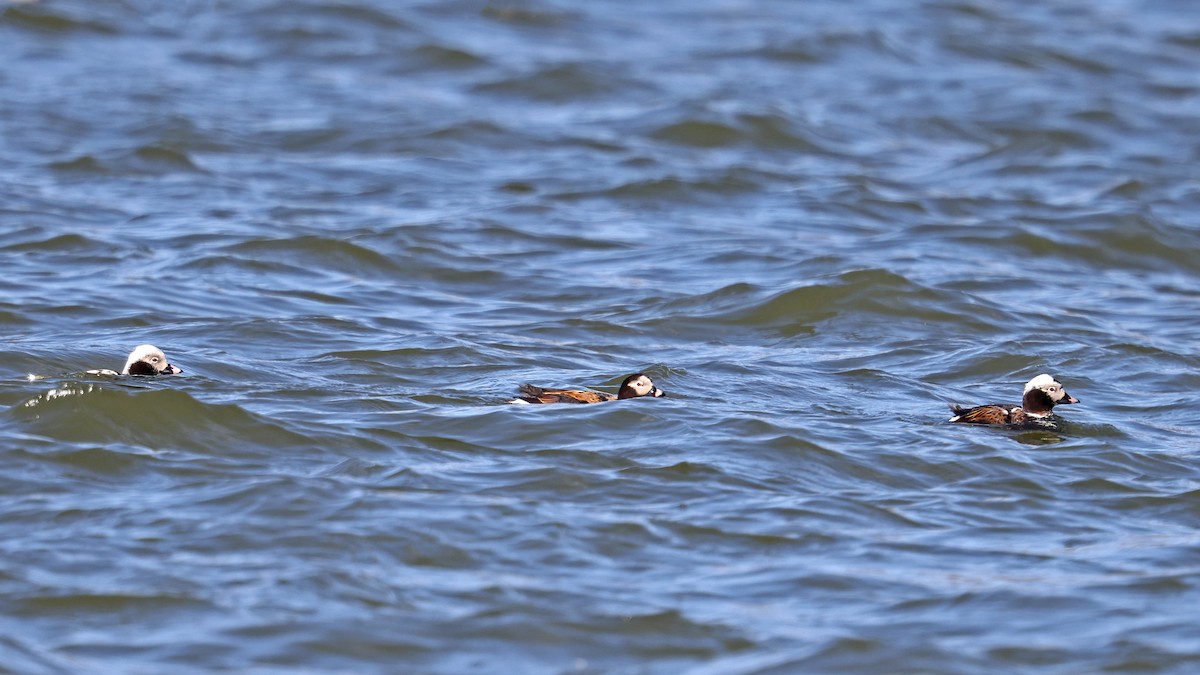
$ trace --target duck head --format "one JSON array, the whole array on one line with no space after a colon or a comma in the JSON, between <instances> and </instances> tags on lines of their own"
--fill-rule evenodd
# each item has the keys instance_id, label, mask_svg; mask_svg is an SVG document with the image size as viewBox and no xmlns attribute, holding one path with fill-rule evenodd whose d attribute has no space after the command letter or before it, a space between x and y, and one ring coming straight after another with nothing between
<instances>
[{"instance_id":1,"label":"duck head","mask_svg":"<svg viewBox=\"0 0 1200 675\"><path fill-rule=\"evenodd\" d=\"M1040 374L1032 379L1025 385L1022 406L1027 413L1036 416L1048 416L1055 405L1079 403L1079 400L1069 394L1061 384L1048 374Z\"/></svg>"},{"instance_id":2,"label":"duck head","mask_svg":"<svg viewBox=\"0 0 1200 675\"><path fill-rule=\"evenodd\" d=\"M178 374L183 370L169 363L164 353L152 345L139 345L131 352L121 374L132 375L141 375Z\"/></svg>"},{"instance_id":3,"label":"duck head","mask_svg":"<svg viewBox=\"0 0 1200 675\"><path fill-rule=\"evenodd\" d=\"M657 397L662 397L666 394L656 387L651 379L643 373L628 376L622 383L618 393L618 399L623 399L648 396Z\"/></svg>"}]
</instances>

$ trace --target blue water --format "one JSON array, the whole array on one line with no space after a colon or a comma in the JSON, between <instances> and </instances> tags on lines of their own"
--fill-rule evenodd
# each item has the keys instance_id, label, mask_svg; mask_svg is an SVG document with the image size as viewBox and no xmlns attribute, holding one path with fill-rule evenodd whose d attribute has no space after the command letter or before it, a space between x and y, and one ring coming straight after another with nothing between
<instances>
[{"instance_id":1,"label":"blue water","mask_svg":"<svg viewBox=\"0 0 1200 675\"><path fill-rule=\"evenodd\" d=\"M1190 3L774 2L254 2L110 3L46 0L0 5L0 492L0 670L25 673L196 672L797 673L1195 672L1200 662L1194 615L1200 593L1199 351L1200 208L1200 18ZM1017 431L947 425L948 403L1018 403L1025 381L1046 371L1081 401L1062 408L1060 430ZM508 406L519 383L615 390L625 374L646 371L669 396L590 406ZM184 373L155 379L95 377L141 343L157 344Z\"/></svg>"}]
</instances>

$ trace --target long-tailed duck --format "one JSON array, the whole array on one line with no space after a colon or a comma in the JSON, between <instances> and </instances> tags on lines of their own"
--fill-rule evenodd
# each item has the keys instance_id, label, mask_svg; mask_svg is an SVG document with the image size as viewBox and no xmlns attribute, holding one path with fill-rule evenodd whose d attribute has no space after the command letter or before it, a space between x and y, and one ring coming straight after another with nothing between
<instances>
[{"instance_id":1,"label":"long-tailed duck","mask_svg":"<svg viewBox=\"0 0 1200 675\"><path fill-rule=\"evenodd\" d=\"M177 374L183 372L181 368L169 363L164 353L152 345L144 344L136 347L130 354L120 375L153 376L163 374ZM89 374L109 376L118 376L117 372L106 369L85 371Z\"/></svg>"},{"instance_id":2,"label":"long-tailed duck","mask_svg":"<svg viewBox=\"0 0 1200 675\"><path fill-rule=\"evenodd\" d=\"M527 384L519 386L520 396L508 402L515 404L539 404L562 403L585 404L649 396L654 397L662 397L666 394L656 387L648 376L642 373L636 373L624 379L617 394L582 390L549 389Z\"/></svg>"},{"instance_id":3,"label":"long-tailed duck","mask_svg":"<svg viewBox=\"0 0 1200 675\"><path fill-rule=\"evenodd\" d=\"M1008 406L996 404L966 408L956 405L949 406L955 414L948 422L965 423L1031 428L1052 426L1055 416L1052 411L1055 405L1079 403L1078 399L1068 394L1061 384L1048 374L1040 374L1029 381L1025 386L1021 406Z\"/></svg>"}]
</instances>

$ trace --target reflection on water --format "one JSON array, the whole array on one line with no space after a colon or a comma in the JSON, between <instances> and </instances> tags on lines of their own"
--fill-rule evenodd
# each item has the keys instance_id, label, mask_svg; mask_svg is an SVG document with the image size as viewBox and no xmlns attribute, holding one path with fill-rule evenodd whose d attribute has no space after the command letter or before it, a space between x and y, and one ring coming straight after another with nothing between
<instances>
[{"instance_id":1,"label":"reflection on water","mask_svg":"<svg viewBox=\"0 0 1200 675\"><path fill-rule=\"evenodd\" d=\"M1025 431L1014 435L1014 438L1019 442L1026 445L1049 445L1063 442L1065 438L1054 431L1044 430L1033 430L1031 431Z\"/></svg>"}]
</instances>

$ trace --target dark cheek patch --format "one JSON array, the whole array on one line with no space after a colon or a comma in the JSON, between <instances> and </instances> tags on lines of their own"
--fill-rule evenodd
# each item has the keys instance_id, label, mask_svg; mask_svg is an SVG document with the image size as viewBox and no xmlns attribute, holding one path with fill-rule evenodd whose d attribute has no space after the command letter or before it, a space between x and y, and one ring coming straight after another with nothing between
<instances>
[{"instance_id":1,"label":"dark cheek patch","mask_svg":"<svg viewBox=\"0 0 1200 675\"><path fill-rule=\"evenodd\" d=\"M1043 413L1051 411L1055 404L1049 393L1042 390L1032 390L1024 407L1030 412Z\"/></svg>"},{"instance_id":2,"label":"dark cheek patch","mask_svg":"<svg viewBox=\"0 0 1200 675\"><path fill-rule=\"evenodd\" d=\"M142 361L138 361L131 365L129 369L129 375L156 375L157 373L151 364Z\"/></svg>"}]
</instances>

